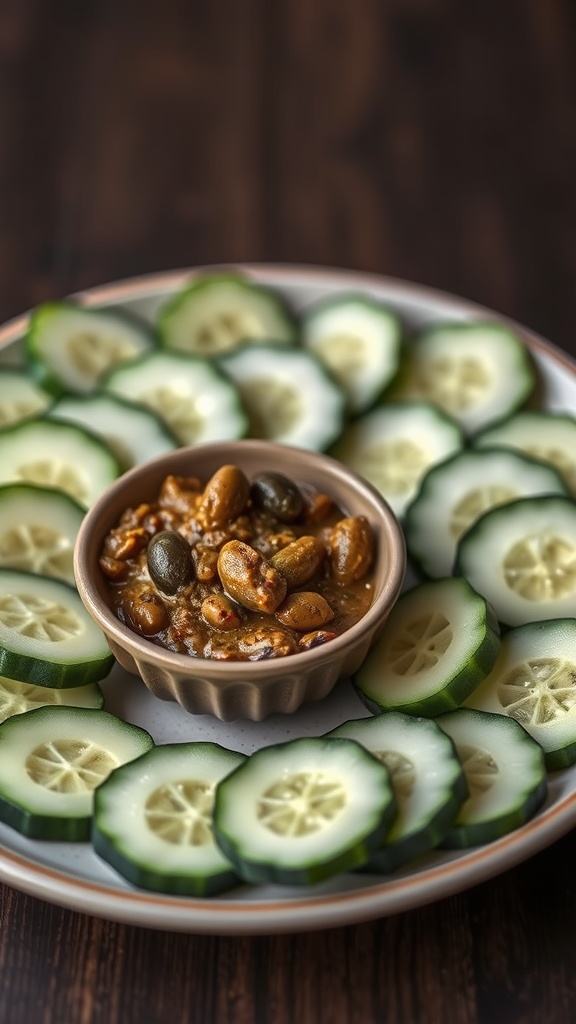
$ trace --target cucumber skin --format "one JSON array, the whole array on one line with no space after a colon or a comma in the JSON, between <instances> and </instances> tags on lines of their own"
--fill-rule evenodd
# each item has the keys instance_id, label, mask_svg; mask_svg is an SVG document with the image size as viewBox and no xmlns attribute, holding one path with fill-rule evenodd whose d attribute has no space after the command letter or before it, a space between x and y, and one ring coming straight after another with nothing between
<instances>
[{"instance_id":1,"label":"cucumber skin","mask_svg":"<svg viewBox=\"0 0 576 1024\"><path fill-rule=\"evenodd\" d=\"M437 813L424 830L419 831L373 851L368 861L359 871L363 873L390 873L408 862L440 845L448 833L460 808L469 795L464 772L456 778L449 797L445 804L440 807Z\"/></svg>"},{"instance_id":2,"label":"cucumber skin","mask_svg":"<svg viewBox=\"0 0 576 1024\"><path fill-rule=\"evenodd\" d=\"M372 873L385 874L390 873L402 865L420 855L438 846L452 824L461 806L469 794L465 773L460 765L460 771L446 788L447 797L444 804L438 807L436 814L430 819L426 826L398 839L386 840L382 847L372 852L367 863L357 870L361 873ZM325 735L339 737L349 723L344 723ZM450 741L455 766L460 764L453 741ZM385 712L393 717L401 716L400 712ZM430 727L431 719L419 719Z\"/></svg>"},{"instance_id":3,"label":"cucumber skin","mask_svg":"<svg viewBox=\"0 0 576 1024\"><path fill-rule=\"evenodd\" d=\"M154 422L159 434L163 435L167 443L172 445L175 451L181 445L168 426L154 410L110 392L105 391L100 388L83 397L89 400L94 399L102 399L109 400L120 408L124 407L129 415L132 409L147 415ZM89 432L110 448L107 440L97 429L85 423L57 415L60 402L56 401L46 411L45 418L74 424ZM80 396L67 393L59 397L64 400L69 399L80 402ZM118 457L123 473L132 468L132 464L127 465Z\"/></svg>"},{"instance_id":4,"label":"cucumber skin","mask_svg":"<svg viewBox=\"0 0 576 1024\"><path fill-rule=\"evenodd\" d=\"M92 822L91 841L95 852L124 878L137 887L153 892L184 896L211 896L240 885L241 881L231 868L227 871L223 865L221 871L204 876L190 874L162 874L162 863L159 864L159 870L148 869L141 863L137 863L114 842L115 836L100 828L99 821L102 816L106 817L106 806L108 790L114 790L115 773L125 767L121 765L96 788L94 795L94 810ZM152 748L129 764L135 768L143 758L142 772L154 773L148 755L158 752L168 752L172 747L177 748L180 744L174 743ZM232 752L209 741L197 741L194 745L222 749L227 754Z\"/></svg>"},{"instance_id":5,"label":"cucumber skin","mask_svg":"<svg viewBox=\"0 0 576 1024\"><path fill-rule=\"evenodd\" d=\"M72 394L81 398L83 392L74 392L55 375L39 353L36 336L43 317L61 309L69 309L97 315L113 316L120 321L124 320L128 326L140 331L143 337L148 336L150 351L158 346L158 340L154 330L149 324L135 317L124 310L86 307L64 300L51 300L43 303L32 311L28 328L23 340L28 370L32 379L56 399Z\"/></svg>"},{"instance_id":6,"label":"cucumber skin","mask_svg":"<svg viewBox=\"0 0 576 1024\"><path fill-rule=\"evenodd\" d=\"M331 390L334 398L338 405L338 419L333 423L331 433L319 444L309 449L323 453L332 454L332 449L342 436L348 425L348 413L346 407L346 398L344 392L336 380L317 356L300 345L292 343L284 343L280 345L275 345L268 342L258 342L246 340L228 352L211 358L225 378L237 389L241 403L242 398L239 386L227 369L227 361L246 352L256 352L260 358L272 349L275 356L277 353L303 355L305 359L309 359L322 378L327 389ZM259 437L257 433L253 432L250 411L246 409L247 425L246 437L250 438ZM295 444L291 440L278 443Z\"/></svg>"},{"instance_id":7,"label":"cucumber skin","mask_svg":"<svg viewBox=\"0 0 576 1024\"><path fill-rule=\"evenodd\" d=\"M569 767L576 763L576 731L574 740L557 749L548 751L543 747L545 766L547 771L554 771ZM527 627L537 625L541 632L545 632L546 627L551 626L555 623L561 622L563 620L544 620L539 622L530 624L512 629L506 629L506 634L514 633ZM486 713L498 713L513 720L517 721L513 716L509 715L504 709L500 712L492 711ZM477 710L483 710L478 707ZM531 735L527 729L528 735Z\"/></svg>"},{"instance_id":8,"label":"cucumber skin","mask_svg":"<svg viewBox=\"0 0 576 1024\"><path fill-rule=\"evenodd\" d=\"M96 682L94 685L94 703L88 705L88 709L93 710L103 710L104 708L105 699L103 691ZM27 713L32 710L36 710L36 705L32 708L28 708L23 711L7 714L4 718L0 718L0 725L1 725L10 718L14 718L19 714ZM77 706L75 705L67 705L66 699L62 702L66 706ZM58 689L56 688L52 688L46 687L46 689ZM46 706L52 706L49 702ZM58 691L62 692L63 687Z\"/></svg>"},{"instance_id":9,"label":"cucumber skin","mask_svg":"<svg viewBox=\"0 0 576 1024\"><path fill-rule=\"evenodd\" d=\"M406 705L380 703L366 694L361 687L360 679L364 665L352 680L354 688L360 699L373 715L380 715L392 711L400 711L407 714L431 718L456 709L467 699L493 668L500 650L500 628L492 607L487 604L487 615L485 636L475 656L468 664L466 668L449 680L450 686L449 692L445 689Z\"/></svg>"},{"instance_id":10,"label":"cucumber skin","mask_svg":"<svg viewBox=\"0 0 576 1024\"><path fill-rule=\"evenodd\" d=\"M90 661L74 662L53 662L48 659L22 654L0 647L0 674L16 681L54 689L66 689L100 682L109 674L115 662L114 656L110 650L105 654ZM33 585L34 579L49 579L59 587L65 588L78 597L77 589L64 581L42 576L31 572L17 571L19 576L28 577Z\"/></svg>"},{"instance_id":11,"label":"cucumber skin","mask_svg":"<svg viewBox=\"0 0 576 1024\"><path fill-rule=\"evenodd\" d=\"M518 498L505 505L496 506L483 513L462 536L458 544L453 570L453 576L468 579L467 552L470 544L474 545L475 541L483 536L486 526L486 520L489 524L488 531L490 533L490 518L509 512L513 513L517 506L522 505L528 510L529 503L538 505L541 501L548 502L555 502L568 507L576 508L576 499L568 493L566 495L558 494L546 494L535 496L529 496ZM529 618L522 622L510 623L500 618L499 623L502 632L507 632L512 629L518 628L529 623ZM540 620L535 619L532 621L549 621L545 618ZM562 614L557 612L555 619Z\"/></svg>"},{"instance_id":12,"label":"cucumber skin","mask_svg":"<svg viewBox=\"0 0 576 1024\"><path fill-rule=\"evenodd\" d=\"M77 842L84 842L90 840L91 816L81 817L42 817L15 804L0 792L0 820L10 827L29 838L52 841Z\"/></svg>"},{"instance_id":13,"label":"cucumber skin","mask_svg":"<svg viewBox=\"0 0 576 1024\"><path fill-rule=\"evenodd\" d=\"M98 801L96 792L95 801L95 817L92 821L92 827L89 835L95 852L124 878L135 886L149 891L182 896L212 896L240 885L241 881L233 870L205 877L186 875L162 875L160 885L158 873L147 870L121 854L118 849L98 827L96 821Z\"/></svg>"},{"instance_id":14,"label":"cucumber skin","mask_svg":"<svg viewBox=\"0 0 576 1024\"><path fill-rule=\"evenodd\" d=\"M244 288L248 291L255 291L270 302L275 308L276 314L284 323L288 337L284 340L294 344L297 339L297 327L294 319L281 297L273 290L235 273L205 274L181 290L163 307L158 318L157 325L160 347L168 351L180 351L172 348L168 338L170 320L174 314L178 314L191 296L214 284L223 283L231 283ZM208 359L216 359L220 356L203 356Z\"/></svg>"},{"instance_id":15,"label":"cucumber skin","mask_svg":"<svg viewBox=\"0 0 576 1024\"><path fill-rule=\"evenodd\" d=\"M256 861L239 853L237 845L218 824L219 810L222 800L221 785L217 787L213 815L213 829L215 840L242 880L256 884L276 883L282 885L313 885L324 881L334 875L353 870L365 864L374 850L381 846L392 825L396 812L396 803L391 785L391 798L382 815L371 833L354 846L343 851L337 856L296 868L290 868L268 862ZM330 737L330 743L353 743L360 747L354 740L343 740ZM243 764L226 776L226 782L243 769ZM274 745L279 747L300 741L296 740ZM363 753L369 757L373 756L362 746Z\"/></svg>"},{"instance_id":16,"label":"cucumber skin","mask_svg":"<svg viewBox=\"0 0 576 1024\"><path fill-rule=\"evenodd\" d=\"M571 743L554 751L548 751L544 750L544 758L547 771L554 771L569 767L576 763L576 739Z\"/></svg>"},{"instance_id":17,"label":"cucumber skin","mask_svg":"<svg viewBox=\"0 0 576 1024\"><path fill-rule=\"evenodd\" d=\"M14 680L42 687L61 689L77 687L99 682L109 674L114 664L114 657L112 653L90 662L59 664L25 655L21 655L5 649L0 649L0 674Z\"/></svg>"},{"instance_id":18,"label":"cucumber skin","mask_svg":"<svg viewBox=\"0 0 576 1024\"><path fill-rule=\"evenodd\" d=\"M62 428L71 428L104 456L110 467L110 478L105 486L110 486L112 482L122 475L124 470L119 460L103 439L95 433L89 429L78 425L51 418L48 409L45 414L19 421L0 428L0 446L5 439L21 431L24 433L27 429L33 430L38 425L46 425L49 429L56 427L56 432ZM3 479L0 486L11 486L26 482L13 479ZM83 505L74 497L66 491L61 492L81 506L85 512L89 505ZM89 498L90 505L96 497Z\"/></svg>"},{"instance_id":19,"label":"cucumber skin","mask_svg":"<svg viewBox=\"0 0 576 1024\"><path fill-rule=\"evenodd\" d=\"M440 845L443 849L466 849L473 846L483 845L498 839L526 823L536 812L546 799L548 788L544 751L540 746L517 721L506 716L499 716L507 719L517 731L517 743L523 743L529 745L541 762L541 777L537 786L528 794L522 806L513 809L494 820L467 824L455 823L447 832ZM478 711L474 709L472 713L479 716L485 716L493 713ZM442 715L436 722L442 729Z\"/></svg>"},{"instance_id":20,"label":"cucumber skin","mask_svg":"<svg viewBox=\"0 0 576 1024\"><path fill-rule=\"evenodd\" d=\"M522 390L518 394L506 413L489 422L491 424L512 415L526 403L536 391L538 380L538 375L534 359L530 350L514 330L503 324L496 321L484 320L476 320L467 323L450 321L435 323L424 329L417 336L416 343L425 344L429 337L441 333L457 334L464 333L474 334L478 329L498 330L510 339L515 347L516 363L515 371L523 373ZM474 435L480 432L475 430Z\"/></svg>"},{"instance_id":21,"label":"cucumber skin","mask_svg":"<svg viewBox=\"0 0 576 1024\"><path fill-rule=\"evenodd\" d=\"M413 516L412 507L418 502L428 499L429 477L444 464L440 463L431 468L425 475L416 494L406 509L404 520L404 527L409 555L421 578L433 580L439 577L434 573L430 573L426 567L427 557L427 552L418 551L411 538L413 528L412 521ZM556 493L560 496L570 497L569 490L559 471L550 464L549 468L557 475L558 489ZM541 465L538 459L532 457L523 450L502 446L507 451L515 455L519 455L523 461ZM476 446L472 443L470 451L474 452L493 451L490 447ZM468 449L448 457L444 462L449 463L463 456ZM467 528L471 529L477 518ZM497 451L499 446L495 443L494 447ZM483 514L493 509L487 508ZM530 498L535 495L525 495Z\"/></svg>"},{"instance_id":22,"label":"cucumber skin","mask_svg":"<svg viewBox=\"0 0 576 1024\"><path fill-rule=\"evenodd\" d=\"M22 834L30 838L53 841L81 842L90 840L93 806L88 815L44 814L38 810L31 810L15 801L4 793L0 781L0 820ZM145 729L125 722L108 712L92 708L67 708L61 705L57 706L38 707L21 715L9 717L1 725L3 739L6 732L21 728L23 718L29 715L28 722L53 718L55 723L66 710L70 710L86 721L98 716L121 723L124 731L129 730L138 733L150 748L154 745L152 737ZM53 724L52 728L58 727Z\"/></svg>"},{"instance_id":23,"label":"cucumber skin","mask_svg":"<svg viewBox=\"0 0 576 1024\"><path fill-rule=\"evenodd\" d=\"M406 355L406 340L404 334L404 329L400 318L393 308L362 292L347 292L337 296L332 296L318 301L302 314L303 329L309 323L313 323L317 317L332 309L348 303L357 303L363 305L395 326L397 334L397 347L394 371L381 385L379 390L367 405L355 409L347 407L347 421L344 426L383 402L396 381Z\"/></svg>"},{"instance_id":24,"label":"cucumber skin","mask_svg":"<svg viewBox=\"0 0 576 1024\"><path fill-rule=\"evenodd\" d=\"M234 843L225 834L215 827L214 832L217 843L223 853L233 865L239 878L246 882L257 884L275 883L282 885L313 885L324 881L334 875L353 870L366 864L372 852L380 846L393 821L395 808L392 803L384 819L380 821L377 830L363 841L335 858L309 865L306 869L290 869L278 865L264 864L239 855Z\"/></svg>"},{"instance_id":25,"label":"cucumber skin","mask_svg":"<svg viewBox=\"0 0 576 1024\"><path fill-rule=\"evenodd\" d=\"M483 845L498 839L526 823L537 811L546 799L547 793L547 780L544 774L538 786L528 797L523 807L517 809L489 824L485 822L467 825L454 824L448 831L439 845L445 849L464 849L474 846Z\"/></svg>"},{"instance_id":26,"label":"cucumber skin","mask_svg":"<svg viewBox=\"0 0 576 1024\"><path fill-rule=\"evenodd\" d=\"M150 356L156 354L180 361L183 370L194 363L210 367L210 371L218 380L229 388L230 394L234 396L238 417L241 422L239 430L231 441L250 436L248 417L238 387L219 364L219 357L207 357L166 347L154 352L145 352L135 357L128 363L122 363L114 366L102 376L99 382L98 394L110 396L139 406L139 401L124 396L116 392L113 387L115 375L133 367L137 369L148 360ZM144 410L149 411L161 421L169 435L175 438L176 447L188 447L176 438L167 422L163 420L161 414L145 405Z\"/></svg>"}]
</instances>

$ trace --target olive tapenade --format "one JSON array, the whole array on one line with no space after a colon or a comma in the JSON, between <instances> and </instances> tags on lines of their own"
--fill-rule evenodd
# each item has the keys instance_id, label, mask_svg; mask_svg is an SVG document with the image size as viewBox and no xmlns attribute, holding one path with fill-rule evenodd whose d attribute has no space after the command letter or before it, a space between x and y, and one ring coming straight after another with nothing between
<instances>
[{"instance_id":1,"label":"olive tapenade","mask_svg":"<svg viewBox=\"0 0 576 1024\"><path fill-rule=\"evenodd\" d=\"M201 658L236 661L281 657L322 645L345 631L365 614L373 599L372 567L375 543L372 528L364 516L347 516L328 495L298 484L279 473L260 473L250 481L238 466L224 465L203 485L201 480L167 475L155 500L126 510L115 528L105 537L99 565L109 584L111 602L119 619L133 630L170 650Z\"/></svg>"}]
</instances>

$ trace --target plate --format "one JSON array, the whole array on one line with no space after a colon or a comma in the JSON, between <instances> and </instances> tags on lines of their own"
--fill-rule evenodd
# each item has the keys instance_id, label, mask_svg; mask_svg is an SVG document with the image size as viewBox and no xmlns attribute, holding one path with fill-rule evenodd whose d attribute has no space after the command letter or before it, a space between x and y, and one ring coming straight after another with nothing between
<instances>
[{"instance_id":1,"label":"plate","mask_svg":"<svg viewBox=\"0 0 576 1024\"><path fill-rule=\"evenodd\" d=\"M275 886L242 886L221 896L208 899L168 897L134 889L99 859L88 845L31 841L0 824L0 881L52 903L121 922L162 929L215 934L277 933L342 926L400 912L446 897L504 871L552 843L576 824L576 766L551 775L547 802L528 824L490 845L461 853L434 853L387 877L347 874L306 890ZM177 705L156 700L139 682L116 667L103 685L108 710L150 731L156 742L208 740L248 753L264 745L328 731L347 719L365 717L366 711L347 682L341 682L323 702L307 705L291 716L276 715L260 723L244 722L224 723L207 716L190 716ZM440 320L466 320L482 317L504 319L483 308L451 296L398 281L363 274L308 268L246 266L242 269L254 279L280 290L296 310L340 291L363 291L395 307L410 328ZM90 305L120 306L152 319L166 298L188 281L192 271L179 271L120 282L81 293L81 300ZM545 405L552 410L576 412L576 365L567 356L526 329L513 325L529 346L542 375ZM25 316L0 329L1 362L18 362L18 341L25 329Z\"/></svg>"}]
</instances>

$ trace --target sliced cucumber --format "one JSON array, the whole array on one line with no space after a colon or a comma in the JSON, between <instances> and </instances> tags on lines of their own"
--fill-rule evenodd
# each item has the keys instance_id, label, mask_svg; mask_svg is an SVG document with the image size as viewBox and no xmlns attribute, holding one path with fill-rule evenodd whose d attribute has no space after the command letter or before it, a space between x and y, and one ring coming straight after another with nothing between
<instances>
[{"instance_id":1,"label":"sliced cucumber","mask_svg":"<svg viewBox=\"0 0 576 1024\"><path fill-rule=\"evenodd\" d=\"M356 675L354 682L360 697L373 714L396 710L415 715L433 716L458 707L472 692L494 665L500 645L498 626L486 601L462 578L449 578L421 584L404 593L393 609L381 635Z\"/></svg>"},{"instance_id":2,"label":"sliced cucumber","mask_svg":"<svg viewBox=\"0 0 576 1024\"><path fill-rule=\"evenodd\" d=\"M399 378L398 388L394 390L395 397L434 402L460 424L465 433L469 435L519 408L536 387L536 373L527 349L519 337L501 324L482 322L437 325L427 330L414 341L408 354L406 365Z\"/></svg>"},{"instance_id":3,"label":"sliced cucumber","mask_svg":"<svg viewBox=\"0 0 576 1024\"><path fill-rule=\"evenodd\" d=\"M186 895L208 895L222 891L238 882L231 865L216 845L212 830L212 813L216 784L246 760L244 756L210 742L166 744L153 748L131 763L115 769L95 793L92 841L96 852L124 877L141 888L162 892Z\"/></svg>"},{"instance_id":4,"label":"sliced cucumber","mask_svg":"<svg viewBox=\"0 0 576 1024\"><path fill-rule=\"evenodd\" d=\"M455 572L467 578L470 583L492 606L501 623L508 626L517 626L532 621L576 616L576 503L570 498L559 496L541 496L532 498L523 498L485 513L462 538L457 549Z\"/></svg>"},{"instance_id":5,"label":"sliced cucumber","mask_svg":"<svg viewBox=\"0 0 576 1024\"><path fill-rule=\"evenodd\" d=\"M463 439L459 426L432 405L423 403L394 403L375 408L361 417L346 430L331 452L336 458L367 479L378 489L397 515L401 516L416 492L424 475L430 467L463 448Z\"/></svg>"},{"instance_id":6,"label":"sliced cucumber","mask_svg":"<svg viewBox=\"0 0 576 1024\"><path fill-rule=\"evenodd\" d=\"M103 634L90 617L75 590L61 581L7 569L0 569L0 673L17 680L52 688L74 687L99 681L109 673L113 663L113 658Z\"/></svg>"},{"instance_id":7,"label":"sliced cucumber","mask_svg":"<svg viewBox=\"0 0 576 1024\"><path fill-rule=\"evenodd\" d=\"M463 804L452 826L442 841L444 847L463 848L492 841L521 826L534 815L545 799L547 792L547 782L542 749L514 719L465 708L461 708L437 719L437 723L454 742L465 772L470 796Z\"/></svg>"},{"instance_id":8,"label":"sliced cucumber","mask_svg":"<svg viewBox=\"0 0 576 1024\"><path fill-rule=\"evenodd\" d=\"M453 822L457 812L468 795L466 780L452 741L432 720L391 712L377 717L346 722L326 735L356 740L386 765L390 772L397 803L397 815L383 845L371 853L365 871L390 872L402 864L438 845Z\"/></svg>"},{"instance_id":9,"label":"sliced cucumber","mask_svg":"<svg viewBox=\"0 0 576 1024\"><path fill-rule=\"evenodd\" d=\"M83 506L88 507L121 472L121 466L112 452L100 439L76 425L37 417L0 430L0 483L29 483L65 492Z\"/></svg>"},{"instance_id":10,"label":"sliced cucumber","mask_svg":"<svg viewBox=\"0 0 576 1024\"><path fill-rule=\"evenodd\" d=\"M522 497L548 493L566 495L567 490L559 474L552 468L511 450L489 448L479 451L463 451L432 468L424 477L417 495L406 510L404 527L409 553L421 569L430 577L448 576L453 568L458 540L469 527L487 510Z\"/></svg>"},{"instance_id":11,"label":"sliced cucumber","mask_svg":"<svg viewBox=\"0 0 576 1024\"><path fill-rule=\"evenodd\" d=\"M26 340L27 353L33 372L42 384L57 395L68 391L81 394L89 393L96 388L101 377L114 366L152 348L155 343L150 327L117 310L86 309L66 301L45 302L33 312Z\"/></svg>"},{"instance_id":12,"label":"sliced cucumber","mask_svg":"<svg viewBox=\"0 0 576 1024\"><path fill-rule=\"evenodd\" d=\"M498 445L520 450L530 456L553 466L564 480L572 496L576 497L576 418L565 414L542 411L524 410L493 425L475 436L472 442L475 447L483 448Z\"/></svg>"},{"instance_id":13,"label":"sliced cucumber","mask_svg":"<svg viewBox=\"0 0 576 1024\"><path fill-rule=\"evenodd\" d=\"M343 393L317 360L308 352L292 347L280 348L262 344L258 346L248 345L221 359L220 364L239 389L250 419L250 436L313 450L324 450L340 433L344 419L345 401Z\"/></svg>"},{"instance_id":14,"label":"sliced cucumber","mask_svg":"<svg viewBox=\"0 0 576 1024\"><path fill-rule=\"evenodd\" d=\"M213 826L217 843L244 880L255 882L275 881L284 884L311 884L365 863L371 850L381 845L395 815L395 801L388 770L357 743L349 739L303 738L259 750L218 785L214 809Z\"/></svg>"},{"instance_id":15,"label":"sliced cucumber","mask_svg":"<svg viewBox=\"0 0 576 1024\"><path fill-rule=\"evenodd\" d=\"M381 393L397 373L399 367L402 341L402 330L399 318L392 310L365 296L351 294L338 297L319 304L306 311L302 323L302 342L327 368L341 386L346 396L349 410L355 414L363 412L373 405Z\"/></svg>"},{"instance_id":16,"label":"sliced cucumber","mask_svg":"<svg viewBox=\"0 0 576 1024\"><path fill-rule=\"evenodd\" d=\"M8 719L0 725L0 820L29 837L51 840L81 841L89 838L95 788L119 765L132 760L154 745L151 736L141 728L129 724L102 710L60 706L45 706Z\"/></svg>"},{"instance_id":17,"label":"sliced cucumber","mask_svg":"<svg viewBox=\"0 0 576 1024\"><path fill-rule=\"evenodd\" d=\"M563 768L576 762L576 619L571 618L532 623L512 629L504 635L499 655L493 669L466 701L466 706L488 712L501 714L517 720L544 750L546 765L549 770Z\"/></svg>"},{"instance_id":18,"label":"sliced cucumber","mask_svg":"<svg viewBox=\"0 0 576 1024\"><path fill-rule=\"evenodd\" d=\"M7 718L33 710L38 707L49 705L63 705L98 709L103 707L104 697L101 689L97 683L65 689L58 689L24 683L4 676L0 676L0 722L4 722Z\"/></svg>"},{"instance_id":19,"label":"sliced cucumber","mask_svg":"<svg viewBox=\"0 0 576 1024\"><path fill-rule=\"evenodd\" d=\"M207 360L169 352L154 352L113 371L103 380L103 388L107 392L149 408L158 415L181 445L185 445L217 440L235 439L244 435L247 428L247 420L238 391L232 382L223 375L215 364Z\"/></svg>"},{"instance_id":20,"label":"sliced cucumber","mask_svg":"<svg viewBox=\"0 0 576 1024\"><path fill-rule=\"evenodd\" d=\"M40 414L48 408L53 400L49 393L35 383L26 372L2 367L0 371L0 428Z\"/></svg>"},{"instance_id":21,"label":"sliced cucumber","mask_svg":"<svg viewBox=\"0 0 576 1024\"><path fill-rule=\"evenodd\" d=\"M98 393L84 398L65 397L56 402L49 412L50 418L67 421L87 428L101 437L117 457L123 468L127 469L178 447L178 442L161 419L149 409L111 394Z\"/></svg>"},{"instance_id":22,"label":"sliced cucumber","mask_svg":"<svg viewBox=\"0 0 576 1024\"><path fill-rule=\"evenodd\" d=\"M244 341L293 342L296 336L295 326L280 297L268 289L234 274L215 274L201 277L173 297L161 311L158 324L162 344L169 349L204 357L218 356L237 347Z\"/></svg>"},{"instance_id":23,"label":"sliced cucumber","mask_svg":"<svg viewBox=\"0 0 576 1024\"><path fill-rule=\"evenodd\" d=\"M21 570L60 579L74 586L73 555L76 538L84 516L84 509L64 492L41 487L31 484L0 485L0 567Z\"/></svg>"}]
</instances>

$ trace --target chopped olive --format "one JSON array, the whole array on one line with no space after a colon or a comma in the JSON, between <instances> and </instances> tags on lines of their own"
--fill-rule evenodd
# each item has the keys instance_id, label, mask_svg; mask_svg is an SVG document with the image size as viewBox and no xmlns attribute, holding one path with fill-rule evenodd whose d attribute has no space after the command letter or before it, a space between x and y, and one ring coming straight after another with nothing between
<instances>
[{"instance_id":1,"label":"chopped olive","mask_svg":"<svg viewBox=\"0 0 576 1024\"><path fill-rule=\"evenodd\" d=\"M248 500L250 488L249 482L243 472L237 467L233 465L226 465L219 468L206 485L197 513L199 521L205 529L223 528L232 520L242 513Z\"/></svg>"},{"instance_id":2,"label":"chopped olive","mask_svg":"<svg viewBox=\"0 0 576 1024\"><path fill-rule=\"evenodd\" d=\"M288 596L276 613L277 618L282 624L295 630L307 633L326 624L334 618L334 612L324 597L318 593L300 591Z\"/></svg>"},{"instance_id":3,"label":"chopped olive","mask_svg":"<svg viewBox=\"0 0 576 1024\"><path fill-rule=\"evenodd\" d=\"M328 539L329 557L332 571L336 580L345 585L362 579L368 571L372 563L374 552L374 538L370 525L364 516L355 516L341 519L333 528Z\"/></svg>"},{"instance_id":4,"label":"chopped olive","mask_svg":"<svg viewBox=\"0 0 576 1024\"><path fill-rule=\"evenodd\" d=\"M250 495L255 507L267 512L282 522L288 523L295 522L302 514L304 507L304 498L295 483L282 474L273 472L265 472L254 477L252 481Z\"/></svg>"},{"instance_id":5,"label":"chopped olive","mask_svg":"<svg viewBox=\"0 0 576 1024\"><path fill-rule=\"evenodd\" d=\"M205 598L201 607L201 613L204 619L209 625L218 630L227 631L237 628L241 624L241 620L238 609L230 599L225 594L212 594Z\"/></svg>"},{"instance_id":6,"label":"chopped olive","mask_svg":"<svg viewBox=\"0 0 576 1024\"><path fill-rule=\"evenodd\" d=\"M373 583L368 575L375 543L368 522L362 517L347 517L331 497L303 484L302 489L280 473L261 473L251 481L237 465L221 465L205 484L195 478L167 476L154 499L125 511L104 539L100 556L100 568L118 618L136 632L179 654L230 662L280 658L325 644L357 622L373 601Z\"/></svg>"},{"instance_id":7,"label":"chopped olive","mask_svg":"<svg viewBox=\"0 0 576 1024\"><path fill-rule=\"evenodd\" d=\"M285 597L288 585L282 574L261 556L254 548L239 541L233 540L223 546L218 557L218 570L221 581L231 597L244 607L251 610L273 613Z\"/></svg>"},{"instance_id":8,"label":"chopped olive","mask_svg":"<svg viewBox=\"0 0 576 1024\"><path fill-rule=\"evenodd\" d=\"M124 613L127 620L135 630L145 636L152 636L164 630L168 623L168 617L166 609L160 597L151 590L142 590L141 592L129 597L124 606Z\"/></svg>"},{"instance_id":9,"label":"chopped olive","mask_svg":"<svg viewBox=\"0 0 576 1024\"><path fill-rule=\"evenodd\" d=\"M322 630L316 630L306 634L299 639L299 648L306 650L321 646L325 643L336 638L337 633L332 632L321 629Z\"/></svg>"},{"instance_id":10,"label":"chopped olive","mask_svg":"<svg viewBox=\"0 0 576 1024\"><path fill-rule=\"evenodd\" d=\"M160 591L168 595L174 595L191 581L193 572L189 545L176 531L162 531L154 536L148 546L147 556L148 570L151 578Z\"/></svg>"},{"instance_id":11,"label":"chopped olive","mask_svg":"<svg viewBox=\"0 0 576 1024\"><path fill-rule=\"evenodd\" d=\"M304 535L280 550L270 560L271 564L280 571L285 578L289 589L300 587L307 583L318 573L325 556L325 550L323 544L317 537Z\"/></svg>"}]
</instances>

